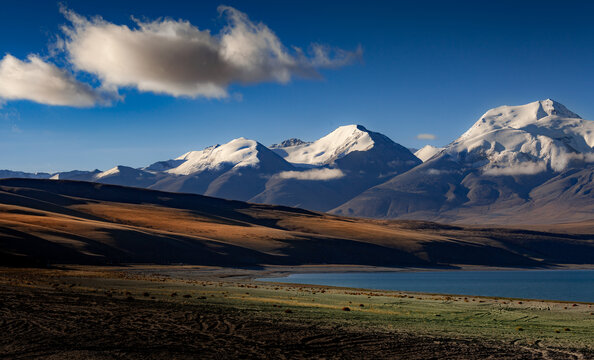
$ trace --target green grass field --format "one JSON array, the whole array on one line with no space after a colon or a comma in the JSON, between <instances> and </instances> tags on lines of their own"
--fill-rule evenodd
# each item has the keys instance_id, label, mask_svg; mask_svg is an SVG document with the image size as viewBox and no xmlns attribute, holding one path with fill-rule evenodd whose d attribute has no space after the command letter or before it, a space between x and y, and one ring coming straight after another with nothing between
<instances>
[{"instance_id":1,"label":"green grass field","mask_svg":"<svg viewBox=\"0 0 594 360\"><path fill-rule=\"evenodd\" d=\"M176 353L175 358L190 358L206 354L216 358L223 347L230 358L246 356L260 358L277 357L290 350L293 357L354 358L402 356L413 359L440 358L471 359L495 358L512 359L587 359L594 357L594 311L592 304L463 296L451 296L262 282L231 276L229 270L194 270L171 276L169 272L152 269L138 272L131 269L79 268L66 270L0 269L0 290L5 311L0 321L0 328L12 335L0 340L0 350L15 358L54 354L59 357L74 354L80 358L124 354L133 358L159 358Z\"/></svg>"},{"instance_id":2,"label":"green grass field","mask_svg":"<svg viewBox=\"0 0 594 360\"><path fill-rule=\"evenodd\" d=\"M591 304L465 296L450 296L314 286L248 281L192 280L172 279L155 274L151 276L124 275L124 278L94 277L62 277L60 286L70 290L108 294L114 297L132 297L137 300L208 304L214 307L240 309L252 316L276 318L301 322L316 323L325 326L345 326L355 328L371 328L459 338L501 340L519 345L536 346L560 349L594 349L594 309Z\"/></svg>"}]
</instances>

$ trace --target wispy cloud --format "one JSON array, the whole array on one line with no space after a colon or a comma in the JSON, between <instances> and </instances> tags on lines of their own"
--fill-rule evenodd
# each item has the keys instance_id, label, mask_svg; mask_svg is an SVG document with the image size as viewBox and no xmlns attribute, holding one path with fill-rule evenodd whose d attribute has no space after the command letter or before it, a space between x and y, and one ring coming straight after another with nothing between
<instances>
[{"instance_id":1,"label":"wispy cloud","mask_svg":"<svg viewBox=\"0 0 594 360\"><path fill-rule=\"evenodd\" d=\"M339 169L333 169L323 168L321 169L314 169L302 171L287 171L277 174L277 176L283 179L311 180L329 180L341 178L346 175Z\"/></svg>"},{"instance_id":2,"label":"wispy cloud","mask_svg":"<svg viewBox=\"0 0 594 360\"><path fill-rule=\"evenodd\" d=\"M433 140L437 139L437 136L433 134L427 133L421 133L417 135L416 138L420 140Z\"/></svg>"},{"instance_id":3,"label":"wispy cloud","mask_svg":"<svg viewBox=\"0 0 594 360\"><path fill-rule=\"evenodd\" d=\"M550 162L550 166L553 170L558 172L562 171L571 166L572 167L580 166L580 164L587 163L594 163L594 153L579 153L560 151L555 151L551 153Z\"/></svg>"},{"instance_id":4,"label":"wispy cloud","mask_svg":"<svg viewBox=\"0 0 594 360\"><path fill-rule=\"evenodd\" d=\"M11 129L12 132L15 133L19 133L19 134L23 132L16 124L12 124Z\"/></svg>"},{"instance_id":5,"label":"wispy cloud","mask_svg":"<svg viewBox=\"0 0 594 360\"><path fill-rule=\"evenodd\" d=\"M516 164L512 164L507 166L499 167L497 166L487 167L483 169L483 174L486 175L496 176L509 175L531 175L546 171L547 169L547 165L544 161L542 162L529 162Z\"/></svg>"},{"instance_id":6,"label":"wispy cloud","mask_svg":"<svg viewBox=\"0 0 594 360\"><path fill-rule=\"evenodd\" d=\"M4 101L13 100L28 100L43 104L79 107L90 107L99 104L108 104L113 98L109 95L75 79L73 75L42 59L36 55L29 55L26 60L20 60L7 53L0 62L0 99Z\"/></svg>"},{"instance_id":7,"label":"wispy cloud","mask_svg":"<svg viewBox=\"0 0 594 360\"><path fill-rule=\"evenodd\" d=\"M216 98L228 97L227 87L232 83L248 84L262 82L288 83L294 76L314 78L319 76L317 69L344 66L361 57L361 49L352 52L313 44L308 54L297 48L290 50L284 46L275 33L263 23L254 23L243 13L231 7L221 5L217 11L227 19L227 25L215 36L208 30L202 30L188 21L167 19L161 19L148 22L135 19L135 26L120 25L109 22L99 17L89 19L62 7L63 13L71 24L62 28L66 37L63 42L63 47L74 68L96 75L106 88L131 87L143 91L177 96Z\"/></svg>"},{"instance_id":8,"label":"wispy cloud","mask_svg":"<svg viewBox=\"0 0 594 360\"><path fill-rule=\"evenodd\" d=\"M17 109L12 108L8 108L0 106L0 130L3 130L5 128L9 128L12 133L21 133L22 131L17 124L20 120L20 114Z\"/></svg>"}]
</instances>

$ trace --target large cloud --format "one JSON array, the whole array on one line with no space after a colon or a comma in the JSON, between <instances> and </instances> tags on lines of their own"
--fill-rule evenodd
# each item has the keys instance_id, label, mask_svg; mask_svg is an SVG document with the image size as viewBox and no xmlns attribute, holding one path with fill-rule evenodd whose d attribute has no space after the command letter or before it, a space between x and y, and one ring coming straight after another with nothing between
<instances>
[{"instance_id":1,"label":"large cloud","mask_svg":"<svg viewBox=\"0 0 594 360\"><path fill-rule=\"evenodd\" d=\"M136 26L117 25L98 18L88 19L66 9L61 9L72 25L63 27L66 37L64 45L69 60L76 69L95 74L106 87L134 87L141 91L169 94L175 96L222 98L227 96L227 87L233 83L245 84L269 81L287 83L293 76L318 77L317 68L342 66L360 57L361 49L353 52L329 48L315 44L311 46L311 55L307 56L302 50L295 48L291 51L286 48L275 34L265 24L252 22L245 14L231 7L220 6L218 10L229 22L216 36L208 30L201 30L187 21L166 19L147 22L134 19Z\"/></svg>"},{"instance_id":2,"label":"large cloud","mask_svg":"<svg viewBox=\"0 0 594 360\"><path fill-rule=\"evenodd\" d=\"M87 84L77 81L70 73L44 61L38 55L29 55L26 61L22 61L7 53L0 62L0 101L13 100L28 100L43 104L79 107L89 107L99 104L109 103L110 99L106 94L93 88Z\"/></svg>"}]
</instances>

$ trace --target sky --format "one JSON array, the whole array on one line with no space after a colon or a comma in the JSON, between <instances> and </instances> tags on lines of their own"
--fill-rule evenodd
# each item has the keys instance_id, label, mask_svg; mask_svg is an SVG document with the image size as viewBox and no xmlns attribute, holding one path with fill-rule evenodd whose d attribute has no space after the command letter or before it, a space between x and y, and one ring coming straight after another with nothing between
<instances>
[{"instance_id":1,"label":"sky","mask_svg":"<svg viewBox=\"0 0 594 360\"><path fill-rule=\"evenodd\" d=\"M312 141L345 124L361 124L405 146L419 148L426 144L444 146L458 137L488 109L502 105L517 105L552 97L583 117L594 120L594 22L590 21L594 6L588 2L508 1L225 1L68 1L3 0L0 17L0 169L27 171L105 170L117 165L139 167L243 136L268 145L293 137Z\"/></svg>"}]
</instances>

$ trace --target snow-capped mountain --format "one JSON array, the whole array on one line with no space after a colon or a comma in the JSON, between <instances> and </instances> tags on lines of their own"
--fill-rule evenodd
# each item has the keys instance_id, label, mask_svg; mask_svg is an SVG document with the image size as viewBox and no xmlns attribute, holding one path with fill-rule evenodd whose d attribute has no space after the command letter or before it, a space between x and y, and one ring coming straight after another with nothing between
<instances>
[{"instance_id":1,"label":"snow-capped mountain","mask_svg":"<svg viewBox=\"0 0 594 360\"><path fill-rule=\"evenodd\" d=\"M483 172L489 174L515 174L543 172L549 169L558 172L594 156L594 122L582 119L563 105L548 99L521 106L502 106L488 111L465 133L446 148L447 154L459 161L474 164L481 167Z\"/></svg>"},{"instance_id":2,"label":"snow-capped mountain","mask_svg":"<svg viewBox=\"0 0 594 360\"><path fill-rule=\"evenodd\" d=\"M223 145L215 145L199 151L191 151L175 159L181 163L165 172L172 174L179 175L189 175L195 173L212 170L217 170L226 167L253 167L262 166L260 156L262 151L267 151L264 146L253 140L249 140L244 138L237 138Z\"/></svg>"},{"instance_id":3,"label":"snow-capped mountain","mask_svg":"<svg viewBox=\"0 0 594 360\"><path fill-rule=\"evenodd\" d=\"M594 160L594 122L582 119L557 102L548 99L519 106L502 106L488 111L467 131L441 151L429 158L421 165L365 192L333 210L334 213L358 216L389 218L416 218L446 221L459 221L474 222L474 220L498 222L512 214L514 208L521 207L525 210L538 203L545 206L542 202L543 193L540 187L551 181L563 187L563 177L572 175L571 168L583 170L581 181L587 181L587 174L591 174ZM558 197L589 205L590 212L594 210L593 194L577 192L571 196L567 194ZM576 219L565 213L567 220ZM570 191L566 189L556 189L560 192ZM565 219L556 214L560 222Z\"/></svg>"},{"instance_id":4,"label":"snow-capped mountain","mask_svg":"<svg viewBox=\"0 0 594 360\"><path fill-rule=\"evenodd\" d=\"M283 141L268 148L254 140L239 138L222 145L213 145L202 150L190 151L174 159L159 161L140 169L136 169L120 165L105 171L73 171L54 174L53 179L89 181L148 188L167 191L196 193L225 198L302 207L315 210L327 211L345 202L365 190L406 171L421 163L411 152L382 134L370 131L360 125L342 126L316 141L308 142L294 138Z\"/></svg>"},{"instance_id":5,"label":"snow-capped mountain","mask_svg":"<svg viewBox=\"0 0 594 360\"><path fill-rule=\"evenodd\" d=\"M331 164L335 161L355 151L366 151L370 149L374 146L374 141L372 137L372 133L360 125L347 125L338 128L327 135L313 142L304 142L298 139L291 139L283 141L280 145L274 145L270 148L291 163L297 164L314 165L318 166Z\"/></svg>"},{"instance_id":6,"label":"snow-capped mountain","mask_svg":"<svg viewBox=\"0 0 594 360\"><path fill-rule=\"evenodd\" d=\"M211 146L199 151L191 151L173 160L161 163L168 165L163 167L160 180L148 187L160 190L198 193L213 196L239 200L248 200L263 191L266 183L270 177L279 172L294 170L294 167L269 149L256 141L243 138L239 138L222 145ZM155 170L156 163L146 168Z\"/></svg>"},{"instance_id":7,"label":"snow-capped mountain","mask_svg":"<svg viewBox=\"0 0 594 360\"><path fill-rule=\"evenodd\" d=\"M251 201L303 207L316 210L326 211L341 204L363 191L392 177L405 172L422 162L409 151L382 134L370 131L360 125L342 126L318 140L308 143L300 141L289 140L273 147L272 150L297 167L309 169L282 173L270 179L264 192L251 199Z\"/></svg>"},{"instance_id":8,"label":"snow-capped mountain","mask_svg":"<svg viewBox=\"0 0 594 360\"><path fill-rule=\"evenodd\" d=\"M306 142L296 139L287 140L279 145L273 145L272 150L289 162L297 166L338 168L342 170L351 170L386 177L401 173L421 163L408 149L396 143L383 134L370 131L360 125L342 126L325 136L313 142Z\"/></svg>"},{"instance_id":9,"label":"snow-capped mountain","mask_svg":"<svg viewBox=\"0 0 594 360\"><path fill-rule=\"evenodd\" d=\"M74 171L51 174L31 174L0 170L0 177L42 177L63 180L78 180L148 188L176 192L187 192L245 201L293 206L351 216L418 219L470 223L561 222L593 219L594 210L594 122L585 120L555 101L548 99L519 106L501 106L488 111L467 131L443 149L428 145L413 153L380 133L370 131L360 125L342 126L323 137L311 142L291 138L269 148L254 140L239 138L224 144L188 152L176 158L157 162L139 169L120 165L105 171Z\"/></svg>"}]
</instances>

